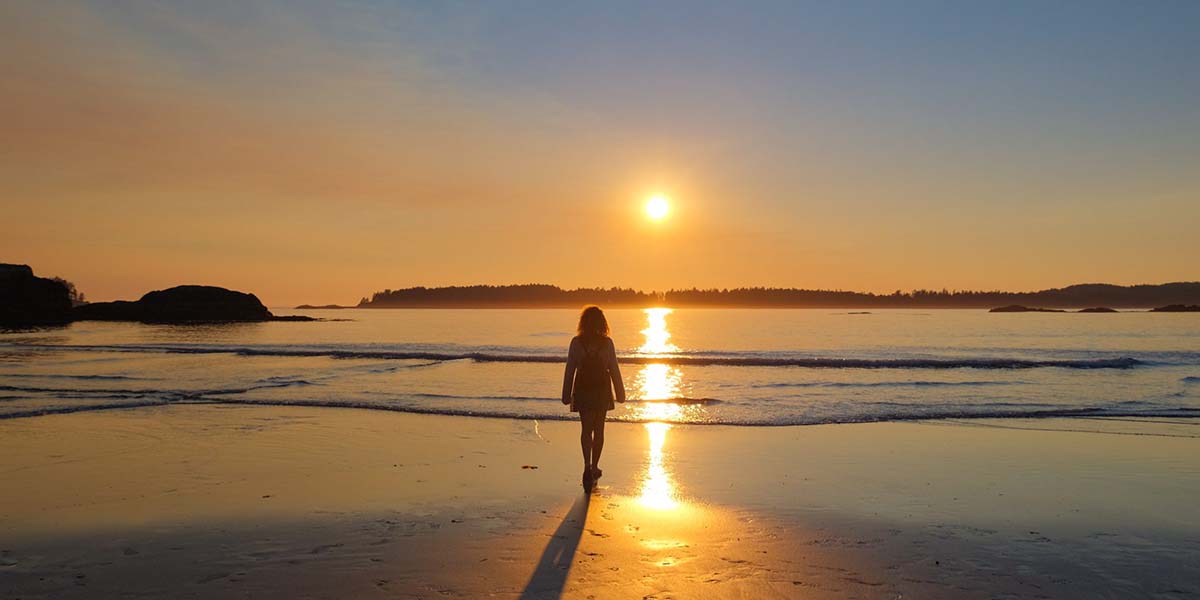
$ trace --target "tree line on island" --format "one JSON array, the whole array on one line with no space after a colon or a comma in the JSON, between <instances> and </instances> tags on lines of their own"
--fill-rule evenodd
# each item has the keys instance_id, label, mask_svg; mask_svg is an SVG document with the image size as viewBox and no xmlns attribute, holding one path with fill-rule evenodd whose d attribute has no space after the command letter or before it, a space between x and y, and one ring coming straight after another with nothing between
<instances>
[{"instance_id":1,"label":"tree line on island","mask_svg":"<svg viewBox=\"0 0 1200 600\"><path fill-rule=\"evenodd\" d=\"M1085 284L1032 292L921 290L880 294L846 291L779 288L692 289L646 292L628 288L580 288L567 290L547 284L416 287L378 292L360 301L357 308L577 308L585 304L638 308L658 306L683 307L809 308L992 308L992 312L1061 312L1065 308L1089 307L1077 312L1117 312L1116 308L1154 308L1153 312L1200 312L1200 281L1150 285L1121 286L1104 284ZM145 293L139 299L88 303L83 293L66 279L37 277L28 265L0 264L0 329L67 324L77 321L137 321L147 323L194 323L322 320L304 315L274 316L253 293L201 285L181 285ZM302 304L298 309L345 308L332 305L317 307Z\"/></svg>"},{"instance_id":2,"label":"tree line on island","mask_svg":"<svg viewBox=\"0 0 1200 600\"><path fill-rule=\"evenodd\" d=\"M1166 305L1192 305L1200 303L1200 282L1180 282L1151 285L1082 284L1031 292L940 290L897 291L887 294L833 290L755 287L711 289L673 289L662 292L648 292L627 288L587 288L565 289L549 284L483 285L386 289L360 301L357 308L497 308L508 307L575 308L587 304L617 307L647 307L656 306L689 307L808 308L989 308L1001 306L1030 306L1059 309L1089 307L1134 308L1162 307ZM297 308L320 308L304 305Z\"/></svg>"}]
</instances>

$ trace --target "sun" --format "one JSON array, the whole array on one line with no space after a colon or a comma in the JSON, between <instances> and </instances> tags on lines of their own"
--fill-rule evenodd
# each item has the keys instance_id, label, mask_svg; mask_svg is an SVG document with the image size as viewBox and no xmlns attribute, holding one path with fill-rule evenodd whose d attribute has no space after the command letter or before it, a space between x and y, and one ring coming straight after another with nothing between
<instances>
[{"instance_id":1,"label":"sun","mask_svg":"<svg viewBox=\"0 0 1200 600\"><path fill-rule=\"evenodd\" d=\"M656 221L664 219L670 211L669 199L662 195L654 195L648 199L645 205L645 212L649 218Z\"/></svg>"}]
</instances>

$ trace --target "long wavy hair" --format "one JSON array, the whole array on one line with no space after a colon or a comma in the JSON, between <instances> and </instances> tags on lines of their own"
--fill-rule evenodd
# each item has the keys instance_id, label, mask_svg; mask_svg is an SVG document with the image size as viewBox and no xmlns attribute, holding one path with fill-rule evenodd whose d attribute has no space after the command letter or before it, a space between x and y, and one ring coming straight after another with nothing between
<instances>
[{"instance_id":1,"label":"long wavy hair","mask_svg":"<svg viewBox=\"0 0 1200 600\"><path fill-rule=\"evenodd\" d=\"M606 317L600 307L593 305L585 307L580 314L577 329L578 336L609 336L610 330Z\"/></svg>"}]
</instances>

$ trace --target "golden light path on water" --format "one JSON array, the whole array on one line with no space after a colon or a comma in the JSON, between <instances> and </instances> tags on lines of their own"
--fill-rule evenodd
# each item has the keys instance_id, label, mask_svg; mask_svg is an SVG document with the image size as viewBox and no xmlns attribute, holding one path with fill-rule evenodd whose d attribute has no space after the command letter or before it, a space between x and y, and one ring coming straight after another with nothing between
<instances>
[{"instance_id":1,"label":"golden light path on water","mask_svg":"<svg viewBox=\"0 0 1200 600\"><path fill-rule=\"evenodd\" d=\"M648 308L643 310L647 316L648 326L640 332L645 336L645 341L638 350L640 353L654 354L678 352L679 348L670 342L671 335L666 324L666 316L674 311L668 308Z\"/></svg>"},{"instance_id":2,"label":"golden light path on water","mask_svg":"<svg viewBox=\"0 0 1200 600\"><path fill-rule=\"evenodd\" d=\"M646 471L644 475L638 500L642 506L656 510L673 510L680 506L671 474L664 459L664 450L667 434L672 426L669 421L679 420L683 412L680 406L672 401L680 395L682 372L671 365L650 363L643 366L636 377L636 388L640 402L634 410L638 418L651 421L644 424L649 439ZM647 317L647 328L641 331L645 340L637 352L650 355L679 352L679 348L669 341L671 336L666 323L666 317L673 311L668 308L650 308L644 310Z\"/></svg>"}]
</instances>

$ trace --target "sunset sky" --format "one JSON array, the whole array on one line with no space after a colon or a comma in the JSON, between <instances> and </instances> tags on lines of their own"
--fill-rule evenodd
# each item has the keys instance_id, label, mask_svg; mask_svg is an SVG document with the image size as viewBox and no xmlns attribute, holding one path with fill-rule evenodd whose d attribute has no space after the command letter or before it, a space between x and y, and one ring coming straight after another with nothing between
<instances>
[{"instance_id":1,"label":"sunset sky","mask_svg":"<svg viewBox=\"0 0 1200 600\"><path fill-rule=\"evenodd\" d=\"M920 287L1029 290L1083 282L1144 283L1200 279L1200 2L821 2L817 3L561 2L16 2L0 3L0 191L4 219L0 262L28 263L39 275L70 278L93 300L126 299L175 284L202 283L255 292L269 305L352 303L376 290L417 285L544 282L566 286L697 287L759 285L887 291ZM670 213L660 221L648 220L642 206L654 193L670 197Z\"/></svg>"}]
</instances>

